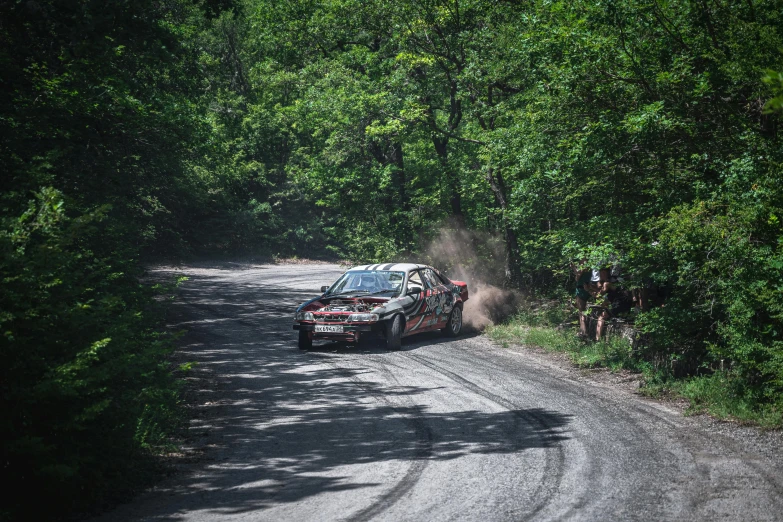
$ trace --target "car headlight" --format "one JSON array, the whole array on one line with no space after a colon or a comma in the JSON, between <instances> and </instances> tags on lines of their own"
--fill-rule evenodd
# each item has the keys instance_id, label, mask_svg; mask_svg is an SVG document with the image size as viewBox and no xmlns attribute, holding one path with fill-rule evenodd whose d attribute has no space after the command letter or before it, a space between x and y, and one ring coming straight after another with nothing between
<instances>
[{"instance_id":1,"label":"car headlight","mask_svg":"<svg viewBox=\"0 0 783 522\"><path fill-rule=\"evenodd\" d=\"M312 321L314 320L314 316L312 312L297 312L295 316L295 320L298 321Z\"/></svg>"},{"instance_id":2,"label":"car headlight","mask_svg":"<svg viewBox=\"0 0 783 522\"><path fill-rule=\"evenodd\" d=\"M351 314L348 319L348 322L369 322L378 321L378 314L360 313L362 314Z\"/></svg>"}]
</instances>

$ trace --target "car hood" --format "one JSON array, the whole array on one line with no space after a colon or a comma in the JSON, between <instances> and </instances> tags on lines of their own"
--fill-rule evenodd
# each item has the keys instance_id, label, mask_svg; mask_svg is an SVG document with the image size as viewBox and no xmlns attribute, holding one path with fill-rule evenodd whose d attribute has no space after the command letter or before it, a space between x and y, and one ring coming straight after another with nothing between
<instances>
[{"instance_id":1,"label":"car hood","mask_svg":"<svg viewBox=\"0 0 783 522\"><path fill-rule=\"evenodd\" d=\"M398 298L381 297L377 296L357 297L333 296L334 297L321 296L302 305L297 311L330 312L351 312L360 313L375 312L377 313L383 310L383 306L392 300Z\"/></svg>"}]
</instances>

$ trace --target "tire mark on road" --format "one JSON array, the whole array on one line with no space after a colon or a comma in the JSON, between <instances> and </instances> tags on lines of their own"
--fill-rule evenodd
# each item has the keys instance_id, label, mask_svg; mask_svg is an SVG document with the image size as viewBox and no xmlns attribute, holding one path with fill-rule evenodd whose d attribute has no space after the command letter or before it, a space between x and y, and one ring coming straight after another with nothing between
<instances>
[{"instance_id":1,"label":"tire mark on road","mask_svg":"<svg viewBox=\"0 0 783 522\"><path fill-rule=\"evenodd\" d=\"M402 406L392 401L386 396L368 386L365 382L332 361L332 356L318 355L337 372L364 390L366 394L385 404L399 415L403 421L412 428L416 436L416 447L412 457L412 461L404 476L393 486L387 491L379 496L372 504L349 517L345 520L352 522L364 522L372 519L390 508L399 501L416 485L429 462L433 449L433 437L431 429L427 425L420 406L407 399L408 406ZM376 368L392 379L398 385L402 386L394 374L384 367L382 362L382 368Z\"/></svg>"},{"instance_id":2,"label":"tire mark on road","mask_svg":"<svg viewBox=\"0 0 783 522\"><path fill-rule=\"evenodd\" d=\"M626 435L632 432L639 448L658 448L658 444L653 440L648 431L642 427L639 420L626 415L621 418L625 424L623 431ZM509 370L498 361L489 359L484 355L477 357L475 352L470 353L475 356L467 359L466 354L458 352L454 359L474 367L478 365L490 373L501 373ZM599 500L598 495L583 495L570 501L567 510L557 514L556 519L565 520L579 517L587 506ZM588 483L597 483L601 476L601 464L592 451L586 451L583 462ZM601 406L603 399L600 393L588 392L589 396L559 387L558 392L569 394L577 401L588 401L591 406L599 408L604 414L615 415L608 411L606 406ZM671 420L667 419L656 411L655 418L670 426L676 426ZM578 381L566 380L570 385L582 387L585 383ZM671 455L669 460L675 457L668 451Z\"/></svg>"},{"instance_id":3,"label":"tire mark on road","mask_svg":"<svg viewBox=\"0 0 783 522\"><path fill-rule=\"evenodd\" d=\"M458 383L479 395L505 408L523 421L529 424L537 424L549 437L557 432L555 428L543 417L535 413L521 411L517 405L510 401L487 390L457 374L439 365L424 357L406 352L405 356ZM545 446L545 449L554 448L555 452L554 457L549 451L545 451L546 462L542 480L533 494L533 498L537 497L543 492L538 503L533 506L523 518L530 519L548 505L550 499L556 493L564 475L565 454L563 448L558 444L550 446ZM547 443L546 436L541 438L542 442Z\"/></svg>"},{"instance_id":4,"label":"tire mark on road","mask_svg":"<svg viewBox=\"0 0 783 522\"><path fill-rule=\"evenodd\" d=\"M700 431L684 430L685 423L679 419L675 420L671 418L671 414L661 411L656 404L652 404L642 399L641 403L637 404L623 405L624 410L639 417L635 418L627 415L623 418L635 435L637 439L645 441L639 446L650 448L658 448L659 444L653 440L650 434L650 429L642 426L652 422L656 422L670 430L677 430L681 433L679 447L684 451L691 455L695 463L700 460L699 452L694 453L694 448L704 448L714 444L715 432L707 435ZM783 492L783 482L776 476L768 471L762 463L751 457L743 458L743 463L757 473L760 479L765 482L776 491ZM731 437L723 437L721 442L731 449L728 453L733 454L745 455L749 453L746 447ZM709 469L705 469L701 466L697 466L693 472L697 474L699 480L704 483L709 483L710 479ZM701 507L711 500L704 496L696 495L692 497L691 507ZM487 359L485 353L479 360L496 371L501 368L495 360ZM600 383L593 383L589 379L586 382L600 390L604 391L608 388ZM670 460L675 459L673 450L662 448L670 456L662 460ZM477 359L461 359L466 364L477 364ZM585 381L569 381L581 387L585 385ZM601 392L589 392L591 397L601 397Z\"/></svg>"},{"instance_id":5,"label":"tire mark on road","mask_svg":"<svg viewBox=\"0 0 783 522\"><path fill-rule=\"evenodd\" d=\"M656 450L664 455L659 461L666 462L674 462L678 458L672 449L663 448L651 437L650 430L643 427L641 423L655 421L671 429L682 429L682 422L676 422L650 404L643 403L634 405L623 405L623 411L640 416L642 420L629 415L624 415L623 420L626 424L624 434L633 433L638 448L661 448ZM702 448L709 445L708 439L695 432L686 432L683 436L688 442L680 439L679 448L692 456L695 467L691 470L690 483L708 484L711 479L710 475L711 467L700 463L700 456L693 453L693 448ZM712 499L708 496L694 494L685 502L679 515L686 519L699 518L699 513L704 513L704 508ZM765 470L761 464L747 459L743 464L754 470L760 478L780 491L778 484L773 476ZM596 498L581 498L566 511L557 515L559 519L567 519L578 516L588 503L595 502ZM487 369L497 372L505 370L498 362L484 357L467 359L457 356L465 364L475 365L480 362ZM589 396L593 405L601 401L603 386L599 385ZM567 380L578 387L586 384L582 381ZM585 395L574 394L575 398L585 399ZM738 447L734 451L742 454L742 449ZM597 480L597 475L593 472L593 480ZM589 461L593 460L592 455L588 455ZM698 438L700 443L694 443ZM563 389L561 392L569 393ZM726 444L730 444L727 438Z\"/></svg>"}]
</instances>

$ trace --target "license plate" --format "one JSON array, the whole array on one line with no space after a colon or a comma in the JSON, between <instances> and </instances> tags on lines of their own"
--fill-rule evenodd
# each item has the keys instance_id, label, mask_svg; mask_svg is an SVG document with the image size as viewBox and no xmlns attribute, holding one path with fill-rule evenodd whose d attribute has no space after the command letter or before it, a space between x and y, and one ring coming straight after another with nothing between
<instances>
[{"instance_id":1,"label":"license plate","mask_svg":"<svg viewBox=\"0 0 783 522\"><path fill-rule=\"evenodd\" d=\"M341 333L343 333L343 325L315 325L315 332Z\"/></svg>"}]
</instances>

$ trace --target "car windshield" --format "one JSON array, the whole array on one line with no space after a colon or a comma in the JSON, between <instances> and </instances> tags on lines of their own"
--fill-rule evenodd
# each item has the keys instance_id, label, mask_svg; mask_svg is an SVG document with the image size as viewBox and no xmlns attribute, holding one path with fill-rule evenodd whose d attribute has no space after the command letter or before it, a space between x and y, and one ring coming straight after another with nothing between
<instances>
[{"instance_id":1,"label":"car windshield","mask_svg":"<svg viewBox=\"0 0 783 522\"><path fill-rule=\"evenodd\" d=\"M369 295L392 296L400 292L404 278L404 272L386 271L355 270L344 273L329 289L325 295L341 295L356 294Z\"/></svg>"}]
</instances>

